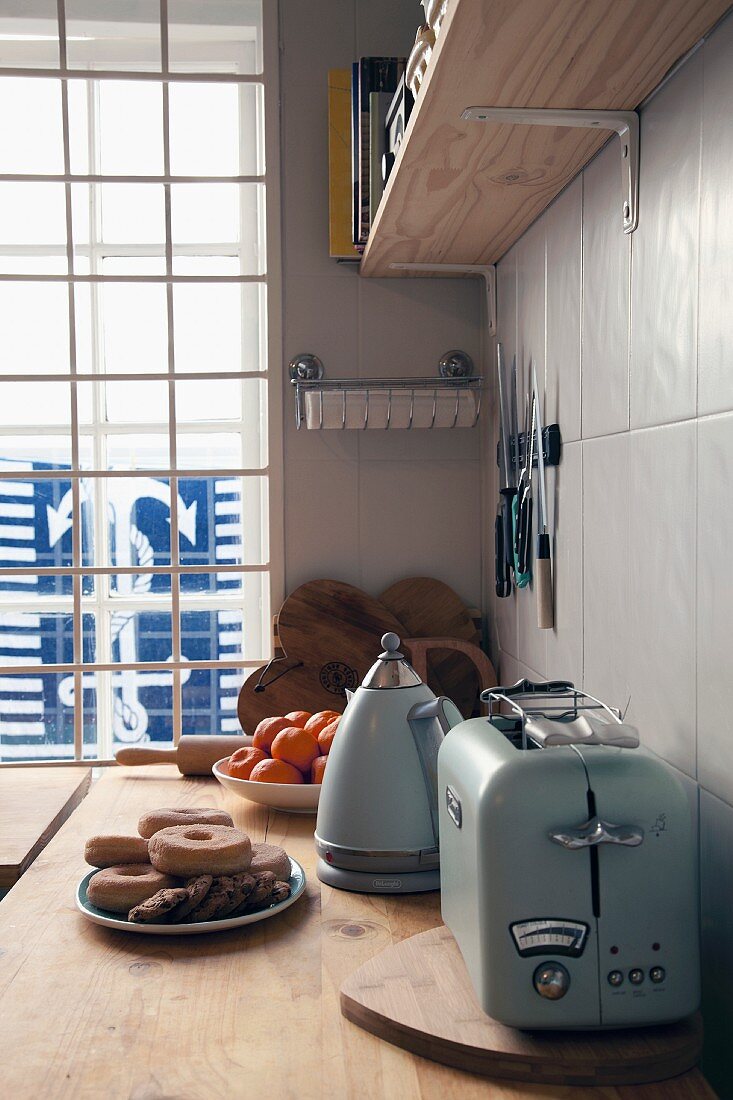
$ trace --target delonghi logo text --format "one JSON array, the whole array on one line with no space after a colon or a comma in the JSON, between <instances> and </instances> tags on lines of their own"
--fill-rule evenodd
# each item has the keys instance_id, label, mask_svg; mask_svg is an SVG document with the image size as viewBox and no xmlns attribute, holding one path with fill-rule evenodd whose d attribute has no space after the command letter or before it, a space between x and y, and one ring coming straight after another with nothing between
<instances>
[{"instance_id":1,"label":"delonghi logo text","mask_svg":"<svg viewBox=\"0 0 733 1100\"><path fill-rule=\"evenodd\" d=\"M376 889L390 889L399 890L402 886L402 880L395 880L373 879L373 887Z\"/></svg>"}]
</instances>

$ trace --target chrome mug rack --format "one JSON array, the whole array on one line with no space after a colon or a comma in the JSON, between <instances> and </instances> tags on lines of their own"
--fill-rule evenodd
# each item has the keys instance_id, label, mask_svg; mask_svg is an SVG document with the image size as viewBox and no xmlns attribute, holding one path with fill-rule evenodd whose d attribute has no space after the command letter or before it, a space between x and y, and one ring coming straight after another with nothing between
<instances>
[{"instance_id":1,"label":"chrome mug rack","mask_svg":"<svg viewBox=\"0 0 733 1100\"><path fill-rule=\"evenodd\" d=\"M295 357L288 366L295 397L296 427L322 430L327 428L364 430L370 428L391 429L475 427L480 416L482 377L472 377L473 363L466 353L454 349L441 357L437 378L417 378L323 379L323 365L316 355L306 354Z\"/></svg>"}]
</instances>

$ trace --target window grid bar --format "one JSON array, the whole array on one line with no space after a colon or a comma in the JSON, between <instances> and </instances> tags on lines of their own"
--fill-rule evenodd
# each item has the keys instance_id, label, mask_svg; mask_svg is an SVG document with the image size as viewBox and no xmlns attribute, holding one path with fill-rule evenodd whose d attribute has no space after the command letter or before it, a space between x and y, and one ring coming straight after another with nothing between
<instances>
[{"instance_id":1,"label":"window grid bar","mask_svg":"<svg viewBox=\"0 0 733 1100\"><path fill-rule=\"evenodd\" d=\"M4 470L0 465L0 482L10 480L34 481L39 480L61 480L115 478L162 478L195 479L217 477L268 477L268 467L258 468L235 468L231 467L219 469L202 468L171 470L141 469L132 470L106 469L84 470L63 469L47 470ZM14 434L28 433L27 426ZM60 434L48 432L44 429L45 434ZM237 430L234 423L232 430Z\"/></svg>"},{"instance_id":2,"label":"window grid bar","mask_svg":"<svg viewBox=\"0 0 733 1100\"><path fill-rule=\"evenodd\" d=\"M73 611L72 616L72 639L74 664L81 663L83 656L81 605L82 577L78 574L72 574ZM81 537L81 505L80 482L75 480L71 483L72 503L72 559L74 567L80 567L82 560ZM82 674L75 672L73 676L74 686L73 734L74 758L81 759L83 752ZM61 88L62 140L63 144L64 173L70 173L70 141L68 84L62 81ZM74 258L71 183L64 182L65 200L66 242L68 273L74 274ZM76 386L72 385L70 391L71 462L73 468L79 469L78 403ZM76 374L76 331L74 287L68 282L69 348L70 375ZM57 0L57 15L59 31L59 54L60 64L66 67L66 29L64 0Z\"/></svg>"},{"instance_id":3,"label":"window grid bar","mask_svg":"<svg viewBox=\"0 0 733 1100\"><path fill-rule=\"evenodd\" d=\"M181 661L180 595L180 580L177 570L171 574L171 641L173 663ZM170 541L171 563L174 567L179 565L178 482L177 475L170 478ZM171 379L168 383L169 443L169 464L173 470L177 465L176 383ZM172 276L173 270L171 183L164 183L165 253L166 275ZM169 177L171 173L170 154L170 108L169 85L164 82L162 89L163 157L164 176ZM174 744L178 743L181 734L182 718L182 686L180 672L174 671L172 683L172 727ZM175 372L174 320L173 313L173 286L168 282L166 289L168 372L171 377ZM161 68L167 71L169 66L168 20L167 0L160 0Z\"/></svg>"},{"instance_id":4,"label":"window grid bar","mask_svg":"<svg viewBox=\"0 0 733 1100\"><path fill-rule=\"evenodd\" d=\"M155 283L162 284L219 283L267 283L267 274L247 275L185 275L179 274L165 275L143 274L118 274L114 275L94 274L29 273L4 273L0 274L0 281L25 282L102 283Z\"/></svg>"},{"instance_id":5,"label":"window grid bar","mask_svg":"<svg viewBox=\"0 0 733 1100\"><path fill-rule=\"evenodd\" d=\"M23 77L45 79L93 81L100 80L114 80L151 81L164 84L193 82L198 83L258 84L264 83L264 73L250 74L226 72L167 71L135 70L70 69L62 65L57 68L0 67L0 78L9 77Z\"/></svg>"},{"instance_id":6,"label":"window grid bar","mask_svg":"<svg viewBox=\"0 0 733 1100\"><path fill-rule=\"evenodd\" d=\"M98 601L96 597L83 597L82 607L84 614L92 615L97 606L106 612L112 611L165 613L170 607L169 594L156 594L132 598L109 595ZM26 602L31 593L23 593L27 599L0 601L0 612L23 614L27 613L44 615L67 614L72 611L72 601L70 597L51 596L34 598L32 603ZM242 593L235 591L218 593L194 593L183 596L181 605L184 612L206 612L237 609L241 611ZM112 659L97 655L100 663L109 663Z\"/></svg>"},{"instance_id":7,"label":"window grid bar","mask_svg":"<svg viewBox=\"0 0 733 1100\"><path fill-rule=\"evenodd\" d=\"M215 573L250 573L269 572L270 562L259 564L231 564L221 563L211 564L209 568L205 566L184 564L152 566L46 566L0 566L0 577L9 575L18 576L22 575L35 576L77 576L152 575L173 575L177 572L193 575ZM42 602L44 597L34 597L34 602ZM13 606L17 606L18 600L13 600ZM0 598L0 606L5 602ZM222 597L228 593L222 592Z\"/></svg>"},{"instance_id":8,"label":"window grid bar","mask_svg":"<svg viewBox=\"0 0 733 1100\"><path fill-rule=\"evenodd\" d=\"M265 370L250 371L236 370L222 371L148 372L131 373L95 371L91 372L72 372L48 373L0 374L0 383L15 382L70 382L74 384L81 382L129 381L139 382L152 381L166 381L173 377L178 381L196 380L200 381L267 378L269 373ZM196 424L205 422L194 421L189 423ZM229 423L238 423L236 420Z\"/></svg>"},{"instance_id":9,"label":"window grid bar","mask_svg":"<svg viewBox=\"0 0 733 1100\"><path fill-rule=\"evenodd\" d=\"M130 662L45 664L14 665L3 668L3 675L28 675L74 673L86 673L128 671L147 671L154 670L167 672L171 671L219 669L261 668L268 660L264 656L257 660L244 660L226 659L218 661L168 661L163 668L161 662Z\"/></svg>"},{"instance_id":10,"label":"window grid bar","mask_svg":"<svg viewBox=\"0 0 733 1100\"><path fill-rule=\"evenodd\" d=\"M173 184L216 184L220 183L251 184L265 184L265 174L232 175L176 175L168 173L156 175L119 175L96 173L74 173L70 172L60 173L0 173L0 182L87 183Z\"/></svg>"}]
</instances>

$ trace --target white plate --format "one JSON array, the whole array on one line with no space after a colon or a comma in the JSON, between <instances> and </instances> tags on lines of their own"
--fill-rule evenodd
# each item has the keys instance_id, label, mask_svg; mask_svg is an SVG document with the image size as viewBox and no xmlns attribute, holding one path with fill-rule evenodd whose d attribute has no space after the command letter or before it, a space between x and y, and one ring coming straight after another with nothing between
<instances>
[{"instance_id":1,"label":"white plate","mask_svg":"<svg viewBox=\"0 0 733 1100\"><path fill-rule=\"evenodd\" d=\"M291 894L286 900L273 904L268 908L240 916L190 924L159 924L151 923L139 924L130 922L124 917L95 907L88 901L87 892L88 883L97 870L90 871L81 881L78 887L76 899L77 907L85 917L94 923L114 929L149 935L188 935L222 931L234 929L272 917L291 906L304 892L306 881L305 873L301 865L290 857L291 873L289 880Z\"/></svg>"},{"instance_id":2,"label":"white plate","mask_svg":"<svg viewBox=\"0 0 733 1100\"><path fill-rule=\"evenodd\" d=\"M215 777L226 789L237 795L253 802L279 810L297 813L316 813L321 789L321 784L282 784L252 781L231 777L228 772L228 756L214 764L212 770Z\"/></svg>"}]
</instances>

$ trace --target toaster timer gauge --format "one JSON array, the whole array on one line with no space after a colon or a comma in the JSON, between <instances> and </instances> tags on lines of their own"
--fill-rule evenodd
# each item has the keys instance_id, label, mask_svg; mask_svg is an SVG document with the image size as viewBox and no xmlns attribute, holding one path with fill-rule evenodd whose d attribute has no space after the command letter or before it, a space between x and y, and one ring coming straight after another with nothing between
<instances>
[{"instance_id":1,"label":"toaster timer gauge","mask_svg":"<svg viewBox=\"0 0 733 1100\"><path fill-rule=\"evenodd\" d=\"M589 925L584 922L559 918L537 918L516 922L510 925L511 934L519 955L523 957L550 953L575 957L582 955L588 938Z\"/></svg>"}]
</instances>

